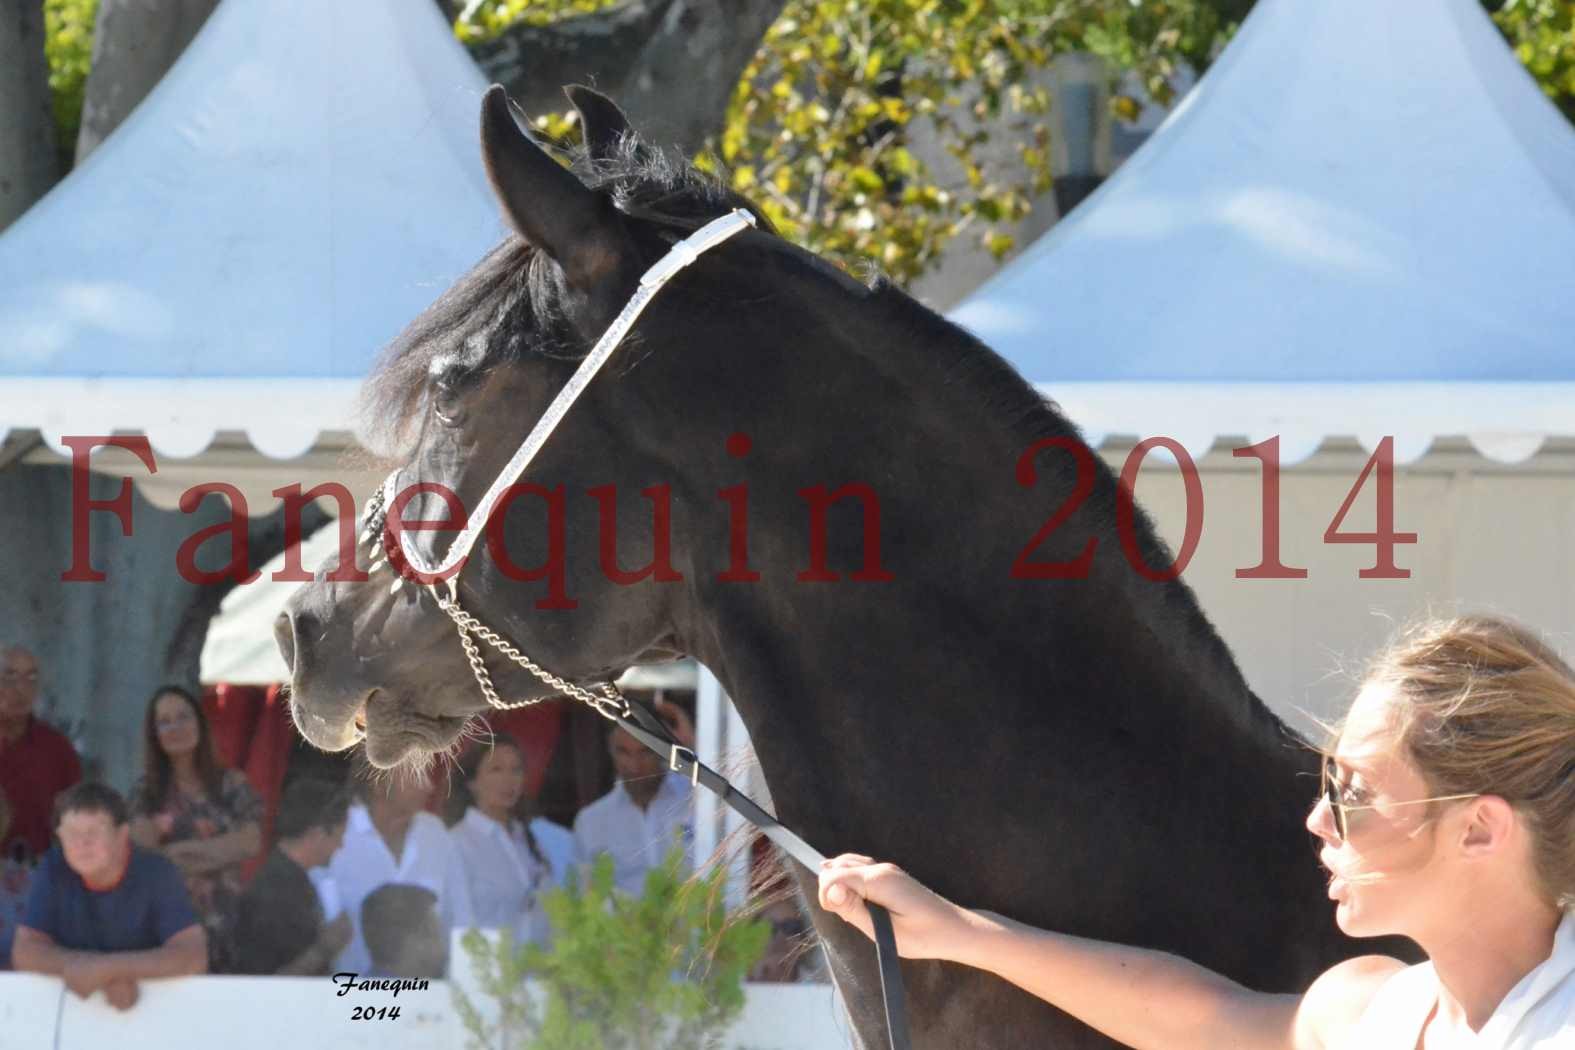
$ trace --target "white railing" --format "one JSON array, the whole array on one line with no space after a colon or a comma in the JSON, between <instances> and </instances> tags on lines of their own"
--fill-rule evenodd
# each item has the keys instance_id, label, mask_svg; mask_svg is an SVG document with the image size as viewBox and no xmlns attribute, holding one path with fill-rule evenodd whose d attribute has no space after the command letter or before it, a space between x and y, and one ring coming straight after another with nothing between
<instances>
[{"instance_id":1,"label":"white railing","mask_svg":"<svg viewBox=\"0 0 1575 1050\"><path fill-rule=\"evenodd\" d=\"M305 1050L331 1046L338 1050L465 1050L470 1041L453 1005L448 981L434 981L424 990L350 992L343 996L330 978L203 976L142 982L139 1002L128 1012L114 1010L98 992L85 1001L67 990L57 977L0 972L0 1047L4 1050L100 1050L141 1045L166 1050ZM845 1017L828 984L748 984L743 1015L727 1035L726 1046L751 1050L826 1050L851 1046ZM355 1019L356 1008L371 1008L373 1017ZM378 1015L377 1011L398 1007L397 1019Z\"/></svg>"}]
</instances>

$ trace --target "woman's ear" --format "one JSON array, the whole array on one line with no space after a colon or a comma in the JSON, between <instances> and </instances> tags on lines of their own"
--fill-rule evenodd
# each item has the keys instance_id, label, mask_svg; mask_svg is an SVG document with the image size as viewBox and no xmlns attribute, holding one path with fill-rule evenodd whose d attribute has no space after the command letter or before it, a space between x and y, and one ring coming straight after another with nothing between
<instances>
[{"instance_id":1,"label":"woman's ear","mask_svg":"<svg viewBox=\"0 0 1575 1050\"><path fill-rule=\"evenodd\" d=\"M1519 829L1519 817L1511 805L1501 797L1493 795L1482 795L1465 803L1468 813L1459 840L1462 853L1471 858L1487 856L1502 850L1512 842Z\"/></svg>"}]
</instances>

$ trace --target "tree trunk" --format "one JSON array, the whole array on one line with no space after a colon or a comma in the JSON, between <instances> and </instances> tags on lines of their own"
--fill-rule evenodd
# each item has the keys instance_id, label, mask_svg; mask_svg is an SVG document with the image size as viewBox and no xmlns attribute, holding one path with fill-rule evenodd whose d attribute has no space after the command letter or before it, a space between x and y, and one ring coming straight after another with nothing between
<instances>
[{"instance_id":1,"label":"tree trunk","mask_svg":"<svg viewBox=\"0 0 1575 1050\"><path fill-rule=\"evenodd\" d=\"M43 0L20 0L9 5L0 18L0 100L6 100L0 107L0 231L45 194L58 178L54 125L44 49Z\"/></svg>"},{"instance_id":2,"label":"tree trunk","mask_svg":"<svg viewBox=\"0 0 1575 1050\"><path fill-rule=\"evenodd\" d=\"M487 77L504 85L531 116L567 109L562 86L584 82L611 96L650 140L692 153L720 129L728 102L761 37L779 15L787 0L632 0L607 11L563 20L548 26L514 26L498 39L471 48Z\"/></svg>"},{"instance_id":3,"label":"tree trunk","mask_svg":"<svg viewBox=\"0 0 1575 1050\"><path fill-rule=\"evenodd\" d=\"M100 0L97 16L91 70L87 81L76 158L79 165L134 109L175 62L217 5L218 0Z\"/></svg>"}]
</instances>

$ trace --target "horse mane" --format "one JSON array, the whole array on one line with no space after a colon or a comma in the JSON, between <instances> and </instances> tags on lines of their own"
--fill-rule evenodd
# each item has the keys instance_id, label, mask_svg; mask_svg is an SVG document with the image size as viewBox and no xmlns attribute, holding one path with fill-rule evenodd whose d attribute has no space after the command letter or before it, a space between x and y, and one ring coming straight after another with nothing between
<instances>
[{"instance_id":1,"label":"horse mane","mask_svg":"<svg viewBox=\"0 0 1575 1050\"><path fill-rule=\"evenodd\" d=\"M903 367L928 370L938 385L958 390L996 422L1012 446L1022 451L1049 437L1070 437L1082 442L1082 433L1053 400L1034 387L1012 364L967 330L915 300L884 275L877 275L872 283L867 309L862 318L868 334L852 342L870 353L907 354ZM1154 596L1168 622L1181 630L1172 637L1156 623L1155 638L1173 637L1195 665L1209 669L1214 683L1235 687L1229 696L1216 693L1212 701L1223 705L1241 699L1246 709L1234 711L1251 727L1267 728L1289 740L1298 736L1252 692L1227 644L1203 610L1192 588L1179 578L1162 585ZM1174 556L1142 505L1133 505L1135 544L1145 564L1169 565ZM1096 486L1082 512L1107 515L1113 521L1116 486Z\"/></svg>"}]
</instances>

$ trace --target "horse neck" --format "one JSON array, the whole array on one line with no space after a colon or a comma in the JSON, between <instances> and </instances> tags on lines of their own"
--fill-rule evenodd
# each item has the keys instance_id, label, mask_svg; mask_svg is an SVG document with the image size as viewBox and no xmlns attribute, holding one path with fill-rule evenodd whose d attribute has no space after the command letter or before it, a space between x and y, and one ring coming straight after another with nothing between
<instances>
[{"instance_id":1,"label":"horse neck","mask_svg":"<svg viewBox=\"0 0 1575 1050\"><path fill-rule=\"evenodd\" d=\"M1034 752L1012 753L1048 734L1166 736L1178 756L1172 772L1188 767L1188 752L1210 753L1263 786L1265 799L1289 800L1297 765L1286 761L1284 726L1253 697L1224 646L1182 582L1156 583L1138 576L1123 559L1115 525L1116 478L1098 461L1092 495L1032 557L1061 561L1094 539L1099 546L1087 580L1012 580L1012 562L1071 490L1053 478L1055 453L1047 453L1038 486L1019 486L1013 468L1036 434L1073 432L1045 406L1040 420L1005 417L992 392L978 392L912 330L899 333L809 320L779 328L794 334L792 345L772 349L770 332L761 331L759 390L741 389L734 373L730 401L763 406L750 420L754 452L690 486L705 495L690 512L701 525L692 571L699 578L678 633L719 678L743 714L782 817L815 824L823 834L890 818L890 806L868 783L923 785L911 766L975 765L970 783L981 796L1008 790L1036 762ZM798 489L868 482L881 508L881 560L895 579L879 582L850 579L863 550L856 513L830 527L836 582L801 581L809 560L811 517ZM728 514L710 493L744 480L750 484L748 541L759 582L719 583L717 558L729 549ZM729 415L715 433L689 443L714 448L737 420ZM795 362L790 372L772 365L774 352Z\"/></svg>"}]
</instances>

